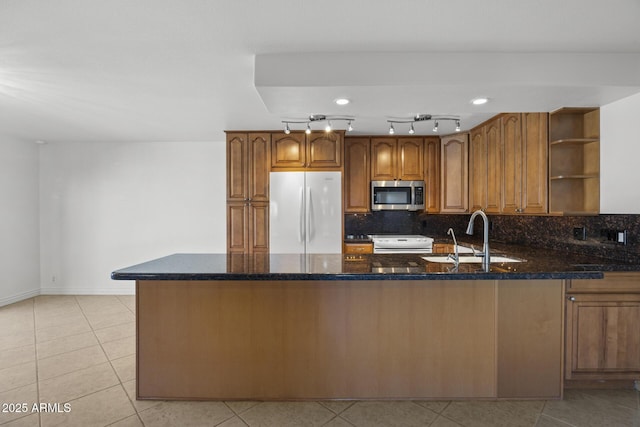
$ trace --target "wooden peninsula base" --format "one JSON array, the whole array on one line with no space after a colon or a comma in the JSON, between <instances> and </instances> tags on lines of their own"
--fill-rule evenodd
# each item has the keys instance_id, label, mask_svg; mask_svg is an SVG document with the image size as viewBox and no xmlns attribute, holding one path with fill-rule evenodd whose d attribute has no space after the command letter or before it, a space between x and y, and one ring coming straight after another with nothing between
<instances>
[{"instance_id":1,"label":"wooden peninsula base","mask_svg":"<svg viewBox=\"0 0 640 427\"><path fill-rule=\"evenodd\" d=\"M222 281L138 280L136 288L137 304L137 398L144 399L228 400L366 399L562 398L563 322L563 280L466 280Z\"/></svg>"}]
</instances>

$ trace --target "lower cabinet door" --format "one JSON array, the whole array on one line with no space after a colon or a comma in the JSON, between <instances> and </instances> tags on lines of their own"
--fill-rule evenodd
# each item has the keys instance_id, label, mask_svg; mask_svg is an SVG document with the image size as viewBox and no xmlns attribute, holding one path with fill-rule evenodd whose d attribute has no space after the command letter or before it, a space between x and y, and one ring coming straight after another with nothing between
<instances>
[{"instance_id":1,"label":"lower cabinet door","mask_svg":"<svg viewBox=\"0 0 640 427\"><path fill-rule=\"evenodd\" d=\"M269 202L255 202L251 203L241 202L231 202L227 204L227 251L230 253L263 253L269 251Z\"/></svg>"},{"instance_id":2,"label":"lower cabinet door","mask_svg":"<svg viewBox=\"0 0 640 427\"><path fill-rule=\"evenodd\" d=\"M577 294L568 296L567 309L567 337L565 375L567 379L618 379L637 378L640 373L640 334L637 329L640 324L640 294Z\"/></svg>"}]
</instances>

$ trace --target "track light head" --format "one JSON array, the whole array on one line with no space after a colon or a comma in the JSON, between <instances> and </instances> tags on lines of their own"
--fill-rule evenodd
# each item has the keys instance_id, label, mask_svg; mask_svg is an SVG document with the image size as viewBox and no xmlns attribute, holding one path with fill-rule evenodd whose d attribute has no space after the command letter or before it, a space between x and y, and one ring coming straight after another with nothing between
<instances>
[{"instance_id":1,"label":"track light head","mask_svg":"<svg viewBox=\"0 0 640 427\"><path fill-rule=\"evenodd\" d=\"M307 123L307 127L305 131L306 134L310 134L311 132L311 130L310 123Z\"/></svg>"},{"instance_id":2,"label":"track light head","mask_svg":"<svg viewBox=\"0 0 640 427\"><path fill-rule=\"evenodd\" d=\"M433 128L433 132L437 132L438 130L438 121L436 120Z\"/></svg>"},{"instance_id":3,"label":"track light head","mask_svg":"<svg viewBox=\"0 0 640 427\"><path fill-rule=\"evenodd\" d=\"M455 131L458 132L461 130L460 123L460 121L458 120L456 120L456 126Z\"/></svg>"},{"instance_id":4,"label":"track light head","mask_svg":"<svg viewBox=\"0 0 640 427\"><path fill-rule=\"evenodd\" d=\"M410 128L408 133L412 135L416 132L415 131L413 123L411 123Z\"/></svg>"},{"instance_id":5,"label":"track light head","mask_svg":"<svg viewBox=\"0 0 640 427\"><path fill-rule=\"evenodd\" d=\"M285 128L284 130L285 134L290 134L290 130L289 123L285 123Z\"/></svg>"},{"instance_id":6,"label":"track light head","mask_svg":"<svg viewBox=\"0 0 640 427\"><path fill-rule=\"evenodd\" d=\"M393 135L395 133L395 129L394 128L393 123L390 123L389 132L390 135Z\"/></svg>"},{"instance_id":7,"label":"track light head","mask_svg":"<svg viewBox=\"0 0 640 427\"><path fill-rule=\"evenodd\" d=\"M352 122L353 121L349 120L348 123L347 131L349 132L353 131Z\"/></svg>"}]
</instances>

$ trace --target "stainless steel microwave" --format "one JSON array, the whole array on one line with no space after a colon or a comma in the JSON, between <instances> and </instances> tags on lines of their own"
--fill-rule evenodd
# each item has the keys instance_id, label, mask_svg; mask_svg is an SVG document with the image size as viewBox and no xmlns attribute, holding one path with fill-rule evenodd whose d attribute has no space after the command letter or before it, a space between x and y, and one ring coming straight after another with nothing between
<instances>
[{"instance_id":1,"label":"stainless steel microwave","mask_svg":"<svg viewBox=\"0 0 640 427\"><path fill-rule=\"evenodd\" d=\"M423 210L425 207L424 193L425 187L425 181L397 181L371 181L371 191L372 211L391 210L405 210L412 211Z\"/></svg>"}]
</instances>

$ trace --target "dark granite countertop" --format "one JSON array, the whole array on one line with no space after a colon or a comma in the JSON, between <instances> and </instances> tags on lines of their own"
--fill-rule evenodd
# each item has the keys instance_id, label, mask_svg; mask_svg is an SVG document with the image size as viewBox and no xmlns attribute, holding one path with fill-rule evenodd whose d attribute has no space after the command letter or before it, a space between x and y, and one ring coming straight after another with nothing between
<instances>
[{"instance_id":1,"label":"dark granite countertop","mask_svg":"<svg viewBox=\"0 0 640 427\"><path fill-rule=\"evenodd\" d=\"M461 263L456 271L451 263L426 262L420 254L313 254L309 255L287 254L175 254L112 272L111 278L117 280L456 280L569 279L573 278L596 279L603 277L603 272L614 271L640 271L640 265L620 263L602 258L589 257L556 251L492 243L492 253L501 254L525 260L518 263L492 263L490 271L483 271L479 263Z\"/></svg>"}]
</instances>

